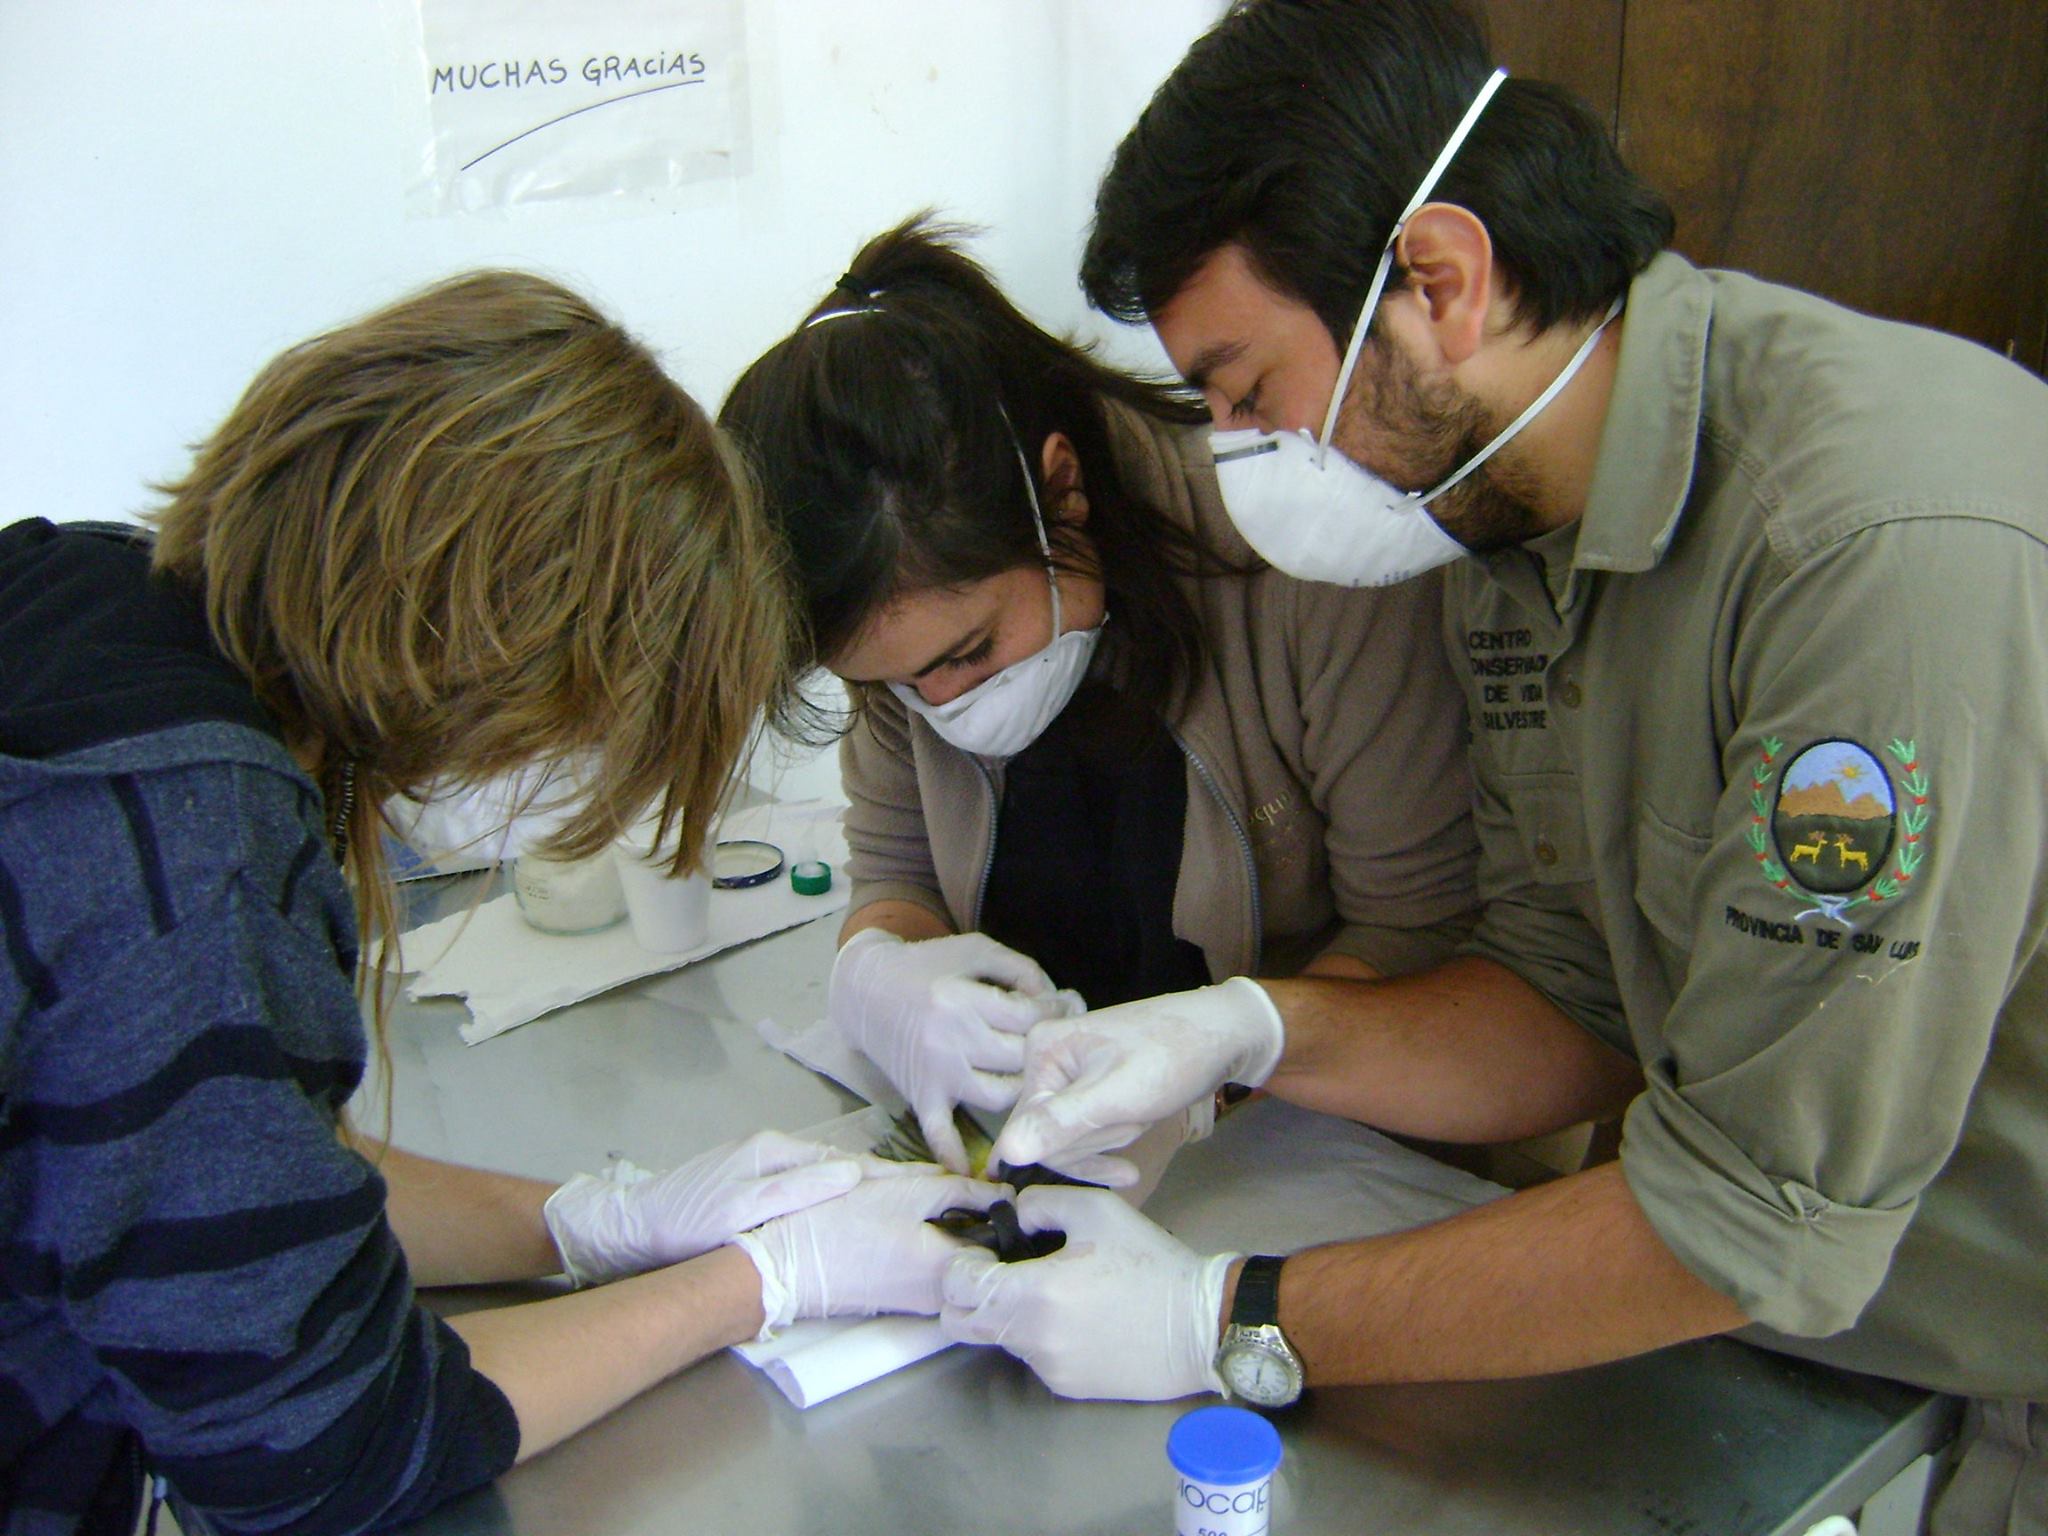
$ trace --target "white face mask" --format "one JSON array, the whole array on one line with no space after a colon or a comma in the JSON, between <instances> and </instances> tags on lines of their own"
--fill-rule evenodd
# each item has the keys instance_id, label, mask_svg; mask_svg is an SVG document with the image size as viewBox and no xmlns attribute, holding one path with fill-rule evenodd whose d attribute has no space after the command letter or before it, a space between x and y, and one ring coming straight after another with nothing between
<instances>
[{"instance_id":1,"label":"white face mask","mask_svg":"<svg viewBox=\"0 0 2048 1536\"><path fill-rule=\"evenodd\" d=\"M1395 245L1408 219L1425 201L1507 74L1498 69L1482 88L1396 222L1384 248L1351 337L1319 435L1242 430L1212 433L1211 445L1226 510L1246 541L1272 566L1296 578L1355 587L1390 586L1468 553L1425 510L1428 504L1468 476L1526 426L1574 376L1621 305L1619 299L1550 386L1483 450L1428 492L1404 492L1329 447L1339 412L1391 268Z\"/></svg>"},{"instance_id":2,"label":"white face mask","mask_svg":"<svg viewBox=\"0 0 2048 1536\"><path fill-rule=\"evenodd\" d=\"M1068 704L1088 671L1102 632L1101 626L1062 634L1061 594L1032 476L1019 448L1018 457L1032 505L1033 518L1051 592L1052 639L1046 648L993 674L945 704L928 704L914 687L891 682L888 687L909 711L925 719L940 737L961 750L985 757L1012 757L1035 741Z\"/></svg>"},{"instance_id":3,"label":"white face mask","mask_svg":"<svg viewBox=\"0 0 2048 1536\"><path fill-rule=\"evenodd\" d=\"M461 867L468 862L511 862L568 824L584 803L587 783L595 779L597 764L573 759L528 767L484 783L429 793L423 803L397 797L387 809L399 838L421 854Z\"/></svg>"}]
</instances>

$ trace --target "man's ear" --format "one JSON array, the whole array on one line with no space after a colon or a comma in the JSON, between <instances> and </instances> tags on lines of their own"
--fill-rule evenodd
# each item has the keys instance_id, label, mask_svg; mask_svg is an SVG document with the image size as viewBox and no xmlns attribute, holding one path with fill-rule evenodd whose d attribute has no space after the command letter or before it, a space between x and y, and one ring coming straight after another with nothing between
<instances>
[{"instance_id":1,"label":"man's ear","mask_svg":"<svg viewBox=\"0 0 2048 1536\"><path fill-rule=\"evenodd\" d=\"M1071 440L1064 433L1054 432L1047 436L1042 449L1041 462L1043 481L1047 491L1047 512L1052 521L1077 526L1085 524L1089 510L1078 453Z\"/></svg>"},{"instance_id":2,"label":"man's ear","mask_svg":"<svg viewBox=\"0 0 2048 1536\"><path fill-rule=\"evenodd\" d=\"M1494 265L1490 236L1480 218L1456 204L1430 202L1411 215L1396 244L1395 258L1409 274L1405 290L1417 299L1419 315L1446 363L1456 367L1476 353L1484 339L1494 296Z\"/></svg>"}]
</instances>

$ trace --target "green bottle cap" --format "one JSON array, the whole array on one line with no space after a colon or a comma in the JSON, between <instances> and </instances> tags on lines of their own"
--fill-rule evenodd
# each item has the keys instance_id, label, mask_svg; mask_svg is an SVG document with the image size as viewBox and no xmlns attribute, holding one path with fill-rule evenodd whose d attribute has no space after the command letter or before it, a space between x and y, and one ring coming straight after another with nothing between
<instances>
[{"instance_id":1,"label":"green bottle cap","mask_svg":"<svg viewBox=\"0 0 2048 1536\"><path fill-rule=\"evenodd\" d=\"M832 873L830 865L822 861L803 861L792 865L790 871L791 886L796 893L803 895L820 895L829 891L832 883Z\"/></svg>"}]
</instances>

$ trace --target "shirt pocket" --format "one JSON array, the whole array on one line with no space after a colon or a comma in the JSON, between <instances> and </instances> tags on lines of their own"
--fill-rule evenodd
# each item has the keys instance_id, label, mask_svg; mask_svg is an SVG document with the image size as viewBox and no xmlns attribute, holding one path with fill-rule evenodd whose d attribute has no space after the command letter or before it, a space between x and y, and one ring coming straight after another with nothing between
<instances>
[{"instance_id":1,"label":"shirt pocket","mask_svg":"<svg viewBox=\"0 0 2048 1536\"><path fill-rule=\"evenodd\" d=\"M1507 803L1511 806L1517 836L1529 874L1537 883L1557 886L1587 884L1593 879L1593 866L1581 801L1580 782L1575 775L1560 773L1514 775L1503 787Z\"/></svg>"},{"instance_id":2,"label":"shirt pocket","mask_svg":"<svg viewBox=\"0 0 2048 1536\"><path fill-rule=\"evenodd\" d=\"M1633 901L1656 935L1670 971L1674 956L1681 962L1691 951L1695 922L1694 889L1713 842L1711 838L1688 833L1668 824L1646 805L1639 810L1635 822L1636 878Z\"/></svg>"}]
</instances>

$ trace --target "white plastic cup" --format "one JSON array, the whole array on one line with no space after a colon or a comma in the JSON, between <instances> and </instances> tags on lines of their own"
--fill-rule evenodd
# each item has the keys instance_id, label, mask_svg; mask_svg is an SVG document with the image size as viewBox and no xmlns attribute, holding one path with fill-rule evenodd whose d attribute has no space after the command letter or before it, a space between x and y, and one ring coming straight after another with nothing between
<instances>
[{"instance_id":1,"label":"white plastic cup","mask_svg":"<svg viewBox=\"0 0 2048 1536\"><path fill-rule=\"evenodd\" d=\"M1210 1405L1183 1414L1170 1431L1166 1447L1174 1475L1175 1536L1266 1536L1272 1523L1274 1476L1283 1455L1279 1433L1261 1416L1234 1405Z\"/></svg>"},{"instance_id":2,"label":"white plastic cup","mask_svg":"<svg viewBox=\"0 0 2048 1536\"><path fill-rule=\"evenodd\" d=\"M634 828L616 842L613 851L623 889L627 915L635 941L643 948L656 953L677 953L702 947L709 939L709 915L712 886L710 874L702 868L679 880L668 873L674 852L653 846L651 824Z\"/></svg>"}]
</instances>

